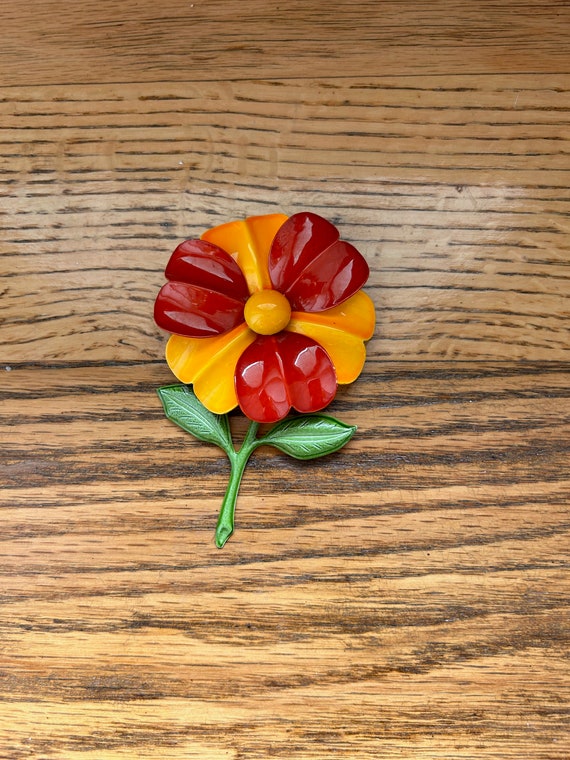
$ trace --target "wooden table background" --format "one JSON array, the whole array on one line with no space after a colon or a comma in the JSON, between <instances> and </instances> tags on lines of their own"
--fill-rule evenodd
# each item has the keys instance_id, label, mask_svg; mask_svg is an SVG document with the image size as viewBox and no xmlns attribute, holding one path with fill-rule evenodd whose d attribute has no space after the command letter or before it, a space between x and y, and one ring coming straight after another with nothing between
<instances>
[{"instance_id":1,"label":"wooden table background","mask_svg":"<svg viewBox=\"0 0 570 760\"><path fill-rule=\"evenodd\" d=\"M1 9L0 84L1 337L0 758L62 760L265 758L564 759L570 757L568 636L570 190L570 7L568 2L317 1L121 0L75 3L62 0L6 0ZM377 305L378 325L361 379L341 392L329 411L360 429L344 451L313 463L296 462L268 448L255 453L238 504L237 531L222 551L213 545L213 529L228 473L221 452L186 435L165 419L154 389L173 380L162 357L166 337L152 323L152 304L175 244L221 222L251 214L311 209L331 219L371 262L370 292ZM234 432L243 434L243 419L233 416Z\"/></svg>"}]
</instances>

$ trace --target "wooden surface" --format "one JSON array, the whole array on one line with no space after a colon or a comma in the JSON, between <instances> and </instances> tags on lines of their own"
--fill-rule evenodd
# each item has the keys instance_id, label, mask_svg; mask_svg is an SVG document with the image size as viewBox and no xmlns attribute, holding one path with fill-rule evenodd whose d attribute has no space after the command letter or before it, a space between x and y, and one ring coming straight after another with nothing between
<instances>
[{"instance_id":1,"label":"wooden surface","mask_svg":"<svg viewBox=\"0 0 570 760\"><path fill-rule=\"evenodd\" d=\"M9 1L3 5L0 56L0 430L2 494L0 516L0 758L46 760L413 758L417 760L565 760L570 756L569 577L570 254L570 7L567 2L296 2L272 6L260 0L66 3L60 0ZM169 255L178 242L220 222L251 214L311 209L330 218L369 260L378 324L362 378L339 394L329 411L360 428L344 451L315 462L299 463L267 447L254 453L242 486L235 534L222 551L213 545L213 529L229 472L219 449L197 442L165 419L154 389L173 380L162 358L165 338L152 321L152 306ZM244 433L244 419L237 413L231 419L236 439Z\"/></svg>"}]
</instances>

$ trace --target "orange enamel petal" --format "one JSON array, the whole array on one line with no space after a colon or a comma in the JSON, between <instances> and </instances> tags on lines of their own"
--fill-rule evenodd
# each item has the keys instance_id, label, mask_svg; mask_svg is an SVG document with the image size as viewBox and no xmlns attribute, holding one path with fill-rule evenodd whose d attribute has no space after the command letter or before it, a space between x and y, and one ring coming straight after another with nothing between
<instances>
[{"instance_id":1,"label":"orange enamel petal","mask_svg":"<svg viewBox=\"0 0 570 760\"><path fill-rule=\"evenodd\" d=\"M166 360L173 374L183 383L192 384L197 397L209 410L217 414L224 414L236 407L238 402L235 390L235 368L238 360L242 353L255 339L255 335L243 323L229 333L211 338L191 338L175 335L171 336L166 347Z\"/></svg>"},{"instance_id":2,"label":"orange enamel petal","mask_svg":"<svg viewBox=\"0 0 570 760\"><path fill-rule=\"evenodd\" d=\"M372 337L375 326L375 310L373 302L364 291L360 290L345 302L333 308L320 312L294 312L292 317L301 319L305 322L309 322L334 328L347 332L359 337L363 340L367 340Z\"/></svg>"},{"instance_id":3,"label":"orange enamel petal","mask_svg":"<svg viewBox=\"0 0 570 760\"><path fill-rule=\"evenodd\" d=\"M285 214L271 214L270 215L254 216L247 218L246 222L254 249L257 253L257 258L259 263L259 267L263 270L264 283L263 288L272 288L272 284L269 277L268 264L269 252L274 238L278 230L288 218Z\"/></svg>"},{"instance_id":4,"label":"orange enamel petal","mask_svg":"<svg viewBox=\"0 0 570 760\"><path fill-rule=\"evenodd\" d=\"M294 312L286 330L305 335L315 340L327 351L334 365L338 382L342 384L353 382L362 371L366 354L364 342L372 336L375 324L375 313L373 301L362 291L358 291L355 295L342 304L326 311L318 313Z\"/></svg>"},{"instance_id":5,"label":"orange enamel petal","mask_svg":"<svg viewBox=\"0 0 570 760\"><path fill-rule=\"evenodd\" d=\"M271 244L277 231L288 217L282 213L250 217L245 220L232 221L209 230L202 234L201 239L217 245L235 258L246 279L251 294L263 289L268 289L272 287L268 269L268 257Z\"/></svg>"}]
</instances>

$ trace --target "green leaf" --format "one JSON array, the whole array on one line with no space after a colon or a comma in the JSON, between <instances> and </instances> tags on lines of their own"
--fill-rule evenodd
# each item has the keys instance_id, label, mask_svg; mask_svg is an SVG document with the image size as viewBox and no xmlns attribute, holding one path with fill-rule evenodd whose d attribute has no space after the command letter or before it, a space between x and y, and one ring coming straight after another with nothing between
<instances>
[{"instance_id":1,"label":"green leaf","mask_svg":"<svg viewBox=\"0 0 570 760\"><path fill-rule=\"evenodd\" d=\"M193 390L188 385L178 384L179 385L164 386L156 390L163 405L166 416L184 430L190 433L200 440L218 445L225 451L233 450L228 420L226 415L216 415L206 409L196 396Z\"/></svg>"},{"instance_id":2,"label":"green leaf","mask_svg":"<svg viewBox=\"0 0 570 760\"><path fill-rule=\"evenodd\" d=\"M305 460L316 458L335 452L347 443L355 433L357 427L347 425L331 417L323 415L305 415L284 420L273 427L263 438L259 439L259 444L271 445L295 458Z\"/></svg>"}]
</instances>

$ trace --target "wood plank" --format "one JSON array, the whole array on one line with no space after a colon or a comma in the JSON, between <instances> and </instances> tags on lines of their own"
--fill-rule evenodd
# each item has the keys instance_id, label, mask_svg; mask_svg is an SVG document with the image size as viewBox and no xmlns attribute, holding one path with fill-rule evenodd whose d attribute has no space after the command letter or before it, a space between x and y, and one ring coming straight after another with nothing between
<instances>
[{"instance_id":1,"label":"wood plank","mask_svg":"<svg viewBox=\"0 0 570 760\"><path fill-rule=\"evenodd\" d=\"M561 760L569 754L568 577L570 402L568 364L385 363L372 358L362 379L339 395L330 412L359 425L358 434L343 451L317 462L298 462L265 447L250 461L239 502L236 534L221 552L210 540L228 472L219 449L193 440L164 418L154 388L169 379L166 367L158 362L119 366L15 367L2 378L6 392L0 410L4 487L0 547L2 657L0 671L0 755L16 758L121 758L324 757L392 758L398 756ZM233 416L234 436L244 435L244 420Z\"/></svg>"},{"instance_id":2,"label":"wood plank","mask_svg":"<svg viewBox=\"0 0 570 760\"><path fill-rule=\"evenodd\" d=\"M247 4L223 0L199 0L189 3L178 0L123 0L119 3L110 0L73 4L60 0L30 0L21 6L11 3L3 14L3 36L7 43L2 54L2 76L5 84L64 84L136 81L178 81L223 79L280 78L331 75L331 70L347 76L396 74L400 75L466 73L550 73L566 71L570 52L570 10L566 0L523 0L506 2L453 0L362 1L338 0L332 7L317 0L296 0L268 6L264 0L248 0Z\"/></svg>"},{"instance_id":3,"label":"wood plank","mask_svg":"<svg viewBox=\"0 0 570 760\"><path fill-rule=\"evenodd\" d=\"M570 225L570 7L566 0L431 0L266 3L261 0L131 0L70 3L59 0L3 4L0 69L0 758L8 760L179 760L264 759L566 760L570 755L569 709L570 347L568 324ZM362 377L339 393L329 412L359 428L344 450L318 461L298 462L266 446L254 452L241 487L235 533L222 551L213 544L214 525L228 478L228 463L217 447L200 443L166 420L155 390L173 379L162 357L166 338L152 322L152 305L174 245L216 224L251 214L306 209L328 216L368 259L378 322ZM246 434L245 418L234 412L230 420L236 442Z\"/></svg>"},{"instance_id":4,"label":"wood plank","mask_svg":"<svg viewBox=\"0 0 570 760\"><path fill-rule=\"evenodd\" d=\"M388 79L375 78L57 87L13 87L4 91L1 107L2 208L7 217L1 233L3 312L1 362L143 360L161 357L165 340L153 324L151 304L163 280L162 270L176 243L228 219L279 210L288 213L308 208L331 218L370 261L372 272L368 288L378 305L378 330L369 348L373 355L389 359L480 359L569 360L568 313L570 77L534 76Z\"/></svg>"}]
</instances>

